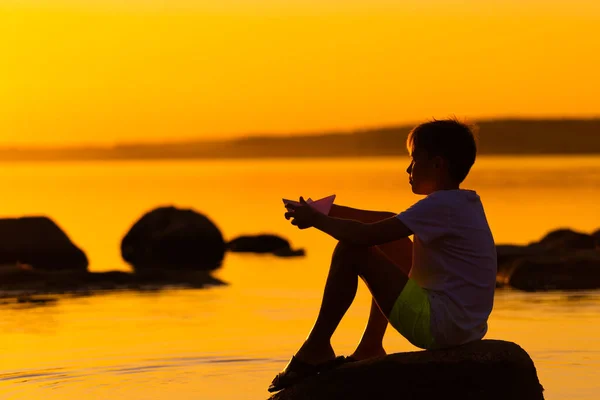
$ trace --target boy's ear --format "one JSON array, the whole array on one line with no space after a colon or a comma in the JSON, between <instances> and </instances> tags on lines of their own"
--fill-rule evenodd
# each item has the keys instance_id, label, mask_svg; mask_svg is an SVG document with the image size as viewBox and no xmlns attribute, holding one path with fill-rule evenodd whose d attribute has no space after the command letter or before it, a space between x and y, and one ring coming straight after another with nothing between
<instances>
[{"instance_id":1,"label":"boy's ear","mask_svg":"<svg viewBox=\"0 0 600 400\"><path fill-rule=\"evenodd\" d=\"M444 159L440 156L435 156L433 159L433 164L434 168L436 168L440 169L444 167L446 163Z\"/></svg>"}]
</instances>

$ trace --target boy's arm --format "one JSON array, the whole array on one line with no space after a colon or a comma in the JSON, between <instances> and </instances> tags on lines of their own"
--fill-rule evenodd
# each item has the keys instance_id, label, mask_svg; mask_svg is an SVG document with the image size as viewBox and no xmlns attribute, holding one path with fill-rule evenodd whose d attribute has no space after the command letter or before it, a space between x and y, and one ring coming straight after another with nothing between
<instances>
[{"instance_id":1,"label":"boy's arm","mask_svg":"<svg viewBox=\"0 0 600 400\"><path fill-rule=\"evenodd\" d=\"M408 227L394 215L378 222L370 223L365 223L354 220L336 218L319 213L315 216L314 227L328 234L339 241L364 246L373 246L390 242L410 236L412 233Z\"/></svg>"},{"instance_id":2,"label":"boy's arm","mask_svg":"<svg viewBox=\"0 0 600 400\"><path fill-rule=\"evenodd\" d=\"M333 204L328 215L332 217L355 220L365 223L369 223L376 222L395 216L396 214L392 212L363 210L335 204Z\"/></svg>"}]
</instances>

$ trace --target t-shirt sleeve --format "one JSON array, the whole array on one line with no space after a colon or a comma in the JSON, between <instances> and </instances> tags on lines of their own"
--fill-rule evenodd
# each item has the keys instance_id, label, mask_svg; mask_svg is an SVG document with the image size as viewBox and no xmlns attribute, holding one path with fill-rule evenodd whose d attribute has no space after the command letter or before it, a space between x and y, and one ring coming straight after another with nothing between
<instances>
[{"instance_id":1,"label":"t-shirt sleeve","mask_svg":"<svg viewBox=\"0 0 600 400\"><path fill-rule=\"evenodd\" d=\"M444 202L434 196L427 196L396 216L399 219L424 243L429 243L449 233L448 214L448 207Z\"/></svg>"}]
</instances>

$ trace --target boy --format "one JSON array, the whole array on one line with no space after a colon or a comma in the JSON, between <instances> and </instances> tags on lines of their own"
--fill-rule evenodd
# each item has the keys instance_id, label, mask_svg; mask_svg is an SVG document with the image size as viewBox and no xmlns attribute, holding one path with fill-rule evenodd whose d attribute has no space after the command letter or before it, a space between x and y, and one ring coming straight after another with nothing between
<instances>
[{"instance_id":1,"label":"boy","mask_svg":"<svg viewBox=\"0 0 600 400\"><path fill-rule=\"evenodd\" d=\"M307 339L282 372L275 377L268 391L281 390L305 378L345 362L385 355L382 340L388 322L415 346L425 349L434 349L456 346L483 338L487 331L487 320L493 305L497 264L495 245L479 196L473 191L459 188L475 161L476 145L473 133L468 126L454 120L435 120L418 126L409 133L407 145L411 158L407 171L413 193L427 196L400 214L357 210L334 205L329 216L316 211L300 197L301 206L289 205L284 217L300 229L315 227L340 241L334 251L318 317ZM330 342L331 337L356 295L358 277L362 278L372 293L373 303L367 327L355 352L349 357L336 357ZM411 263L411 254L404 249L410 248L409 235L414 235L410 273L401 267ZM333 215L348 216L339 219Z\"/></svg>"}]
</instances>

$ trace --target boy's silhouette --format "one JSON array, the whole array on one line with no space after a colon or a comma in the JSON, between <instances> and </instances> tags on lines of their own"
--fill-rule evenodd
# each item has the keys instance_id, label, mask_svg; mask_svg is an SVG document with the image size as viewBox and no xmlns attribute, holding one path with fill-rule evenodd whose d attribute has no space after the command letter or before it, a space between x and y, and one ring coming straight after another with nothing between
<instances>
[{"instance_id":1,"label":"boy's silhouette","mask_svg":"<svg viewBox=\"0 0 600 400\"><path fill-rule=\"evenodd\" d=\"M334 205L329 215L320 214L300 198L301 205L288 205L285 217L301 229L313 227L330 235L339 241L334 251L319 314L308 337L283 371L275 377L268 391L281 390L307 377L346 362L386 355L382 342L388 322L416 347L431 349L455 346L483 338L487 330L487 319L492 309L497 265L495 245L480 199L476 192L459 187L468 174L476 156L476 144L473 133L468 126L454 120L435 120L415 127L410 133L406 143L412 160L406 170L413 193L427 196L400 213L369 211ZM336 357L329 340L355 297L359 276L366 284L374 297L368 323L355 352L349 357ZM407 238L414 234L414 244Z\"/></svg>"}]
</instances>

